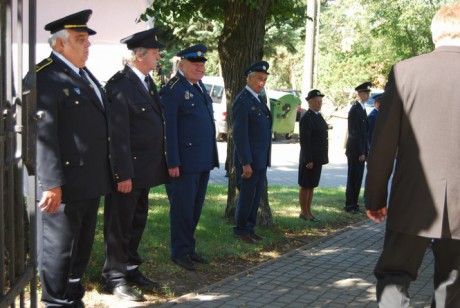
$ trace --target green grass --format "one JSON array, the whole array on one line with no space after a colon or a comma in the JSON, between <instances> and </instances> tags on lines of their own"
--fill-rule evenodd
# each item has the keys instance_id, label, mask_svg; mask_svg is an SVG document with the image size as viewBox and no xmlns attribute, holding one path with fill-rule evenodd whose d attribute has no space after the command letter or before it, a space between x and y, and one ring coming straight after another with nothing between
<instances>
[{"instance_id":1,"label":"green grass","mask_svg":"<svg viewBox=\"0 0 460 308\"><path fill-rule=\"evenodd\" d=\"M197 243L197 252L216 263L223 262L230 256L244 258L248 256L263 252L276 254L281 246L290 239L294 238L299 241L299 245L361 220L365 216L347 214L343 212L344 194L344 188L316 188L311 212L322 221L316 223L299 220L298 187L276 186L270 186L268 190L270 204L273 216L273 225L268 228L258 228L257 232L267 238L258 245L250 245L234 239L232 230L233 224L224 217L227 195L227 187L219 185L209 185L208 191L202 214L195 236ZM150 210L147 224L140 247L140 254L146 262L140 267L147 276L156 277L162 274L173 275L184 271L170 261L169 226L169 204L164 187L160 186L151 190L149 197ZM99 212L98 223L92 257L86 276L90 284L98 283L104 259L103 232L103 208L102 203ZM201 269L212 271L214 267L210 266Z\"/></svg>"}]
</instances>

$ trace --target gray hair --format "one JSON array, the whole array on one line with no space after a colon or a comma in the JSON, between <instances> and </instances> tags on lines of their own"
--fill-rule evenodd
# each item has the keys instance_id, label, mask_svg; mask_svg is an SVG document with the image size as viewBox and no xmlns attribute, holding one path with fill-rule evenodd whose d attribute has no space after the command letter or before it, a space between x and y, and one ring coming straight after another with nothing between
<instances>
[{"instance_id":1,"label":"gray hair","mask_svg":"<svg viewBox=\"0 0 460 308\"><path fill-rule=\"evenodd\" d=\"M247 81L250 77L254 77L252 76L256 75L257 72L256 71L252 71L247 75L246 80Z\"/></svg>"},{"instance_id":2,"label":"gray hair","mask_svg":"<svg viewBox=\"0 0 460 308\"><path fill-rule=\"evenodd\" d=\"M69 36L69 32L65 29L63 29L49 36L48 41L48 42L52 49L55 46L57 39L61 39L65 42L67 42Z\"/></svg>"},{"instance_id":3,"label":"gray hair","mask_svg":"<svg viewBox=\"0 0 460 308\"><path fill-rule=\"evenodd\" d=\"M458 2L443 6L436 14L433 19L431 25L432 39L435 44L439 41L445 38L456 39L460 38L460 2Z\"/></svg>"},{"instance_id":4,"label":"gray hair","mask_svg":"<svg viewBox=\"0 0 460 308\"><path fill-rule=\"evenodd\" d=\"M123 59L123 63L124 65L127 64L131 66L136 62L137 57L138 53L142 58L146 56L148 51L148 49L143 47L137 47L139 48L132 49L131 54L127 57Z\"/></svg>"}]
</instances>

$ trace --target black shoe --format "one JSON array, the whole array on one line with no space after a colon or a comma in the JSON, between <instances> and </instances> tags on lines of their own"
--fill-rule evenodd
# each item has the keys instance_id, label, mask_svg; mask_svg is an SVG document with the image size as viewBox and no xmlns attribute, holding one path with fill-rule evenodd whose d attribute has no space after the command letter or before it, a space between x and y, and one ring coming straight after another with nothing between
<instances>
[{"instance_id":1,"label":"black shoe","mask_svg":"<svg viewBox=\"0 0 460 308\"><path fill-rule=\"evenodd\" d=\"M192 261L189 255L186 255L179 258L172 258L172 261L180 266L185 269L188 270L192 271L196 270L196 266L195 265Z\"/></svg>"},{"instance_id":2,"label":"black shoe","mask_svg":"<svg viewBox=\"0 0 460 308\"><path fill-rule=\"evenodd\" d=\"M254 233L253 233L249 235L253 238L251 239L253 239L257 242L261 241L265 238L261 236Z\"/></svg>"},{"instance_id":3,"label":"black shoe","mask_svg":"<svg viewBox=\"0 0 460 308\"><path fill-rule=\"evenodd\" d=\"M128 285L121 285L123 286L118 286L114 288L113 287L112 294L114 295L118 298L120 299L132 301L144 301L145 299L140 293L130 286Z\"/></svg>"},{"instance_id":4,"label":"black shoe","mask_svg":"<svg viewBox=\"0 0 460 308\"><path fill-rule=\"evenodd\" d=\"M344 210L345 212L354 214L355 211L354 208L346 207L344 207Z\"/></svg>"},{"instance_id":5,"label":"black shoe","mask_svg":"<svg viewBox=\"0 0 460 308\"><path fill-rule=\"evenodd\" d=\"M306 221L317 222L321 220L317 218L316 217L310 218L305 217L303 214L300 214L299 217L299 219ZM345 209L347 212L349 211Z\"/></svg>"},{"instance_id":6,"label":"black shoe","mask_svg":"<svg viewBox=\"0 0 460 308\"><path fill-rule=\"evenodd\" d=\"M137 269L132 271L128 271L125 278L128 283L134 285L141 287L147 287L158 288L160 287L159 283L156 282L151 280L146 277Z\"/></svg>"},{"instance_id":7,"label":"black shoe","mask_svg":"<svg viewBox=\"0 0 460 308\"><path fill-rule=\"evenodd\" d=\"M195 253L191 254L190 255L190 259L193 261L204 264L209 264L209 261L206 259L202 257Z\"/></svg>"}]
</instances>

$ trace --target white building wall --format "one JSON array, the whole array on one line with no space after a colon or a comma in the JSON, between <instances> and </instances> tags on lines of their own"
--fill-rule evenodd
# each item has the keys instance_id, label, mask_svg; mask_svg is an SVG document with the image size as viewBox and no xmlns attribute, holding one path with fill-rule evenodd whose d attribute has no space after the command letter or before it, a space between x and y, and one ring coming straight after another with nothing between
<instances>
[{"instance_id":1,"label":"white building wall","mask_svg":"<svg viewBox=\"0 0 460 308\"><path fill-rule=\"evenodd\" d=\"M122 68L122 57L127 54L127 49L125 44L119 44L120 39L137 32L147 29L148 27L145 22L135 23L136 18L145 11L148 0L37 0L37 26L36 31L37 35L36 56L37 63L49 56L51 49L47 41L49 36L49 32L44 30L44 26L49 22L85 9L93 9L93 14L88 23L89 27L98 33L90 37L91 46L89 58L87 62L87 66L93 73L96 77L102 81L106 81L118 70Z\"/></svg>"}]
</instances>

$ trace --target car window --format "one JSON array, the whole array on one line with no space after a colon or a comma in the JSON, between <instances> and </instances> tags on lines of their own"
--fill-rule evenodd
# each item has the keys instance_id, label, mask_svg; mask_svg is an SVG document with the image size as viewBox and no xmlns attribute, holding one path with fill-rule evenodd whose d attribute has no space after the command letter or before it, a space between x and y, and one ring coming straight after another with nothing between
<instances>
[{"instance_id":1,"label":"car window","mask_svg":"<svg viewBox=\"0 0 460 308\"><path fill-rule=\"evenodd\" d=\"M212 88L210 95L214 103L220 103L222 102L222 98L223 92L224 87L216 85Z\"/></svg>"},{"instance_id":2,"label":"car window","mask_svg":"<svg viewBox=\"0 0 460 308\"><path fill-rule=\"evenodd\" d=\"M204 84L205 88L208 93L209 94L212 88L212 85L210 84Z\"/></svg>"}]
</instances>

